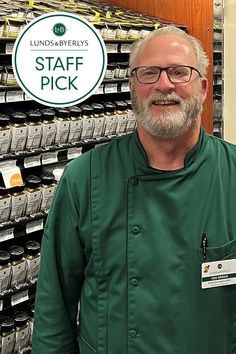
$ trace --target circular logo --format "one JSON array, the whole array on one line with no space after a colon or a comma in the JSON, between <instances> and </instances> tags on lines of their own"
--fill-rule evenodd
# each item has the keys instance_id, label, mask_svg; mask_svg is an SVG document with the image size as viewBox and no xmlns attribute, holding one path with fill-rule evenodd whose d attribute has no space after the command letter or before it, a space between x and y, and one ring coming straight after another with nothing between
<instances>
[{"instance_id":1,"label":"circular logo","mask_svg":"<svg viewBox=\"0 0 236 354\"><path fill-rule=\"evenodd\" d=\"M55 12L38 17L25 26L18 37L14 45L12 61L14 73L17 81L24 92L33 99L45 105L51 106L64 107L74 105L84 101L89 97L96 92L104 77L107 64L107 56L105 44L99 32L87 21L74 14L59 12Z\"/></svg>"},{"instance_id":2,"label":"circular logo","mask_svg":"<svg viewBox=\"0 0 236 354\"><path fill-rule=\"evenodd\" d=\"M65 25L61 23L58 23L54 25L53 28L53 33L57 36L63 36L65 34L66 30L66 29Z\"/></svg>"},{"instance_id":3,"label":"circular logo","mask_svg":"<svg viewBox=\"0 0 236 354\"><path fill-rule=\"evenodd\" d=\"M222 267L222 264L218 264L217 267L219 269L223 268Z\"/></svg>"}]
</instances>

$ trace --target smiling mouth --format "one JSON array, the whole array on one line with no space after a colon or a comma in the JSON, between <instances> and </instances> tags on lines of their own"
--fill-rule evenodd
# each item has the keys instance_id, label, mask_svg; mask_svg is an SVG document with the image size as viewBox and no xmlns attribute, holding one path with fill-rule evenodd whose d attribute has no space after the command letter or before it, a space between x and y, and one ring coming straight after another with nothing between
<instances>
[{"instance_id":1,"label":"smiling mouth","mask_svg":"<svg viewBox=\"0 0 236 354\"><path fill-rule=\"evenodd\" d=\"M158 101L153 101L152 104L160 106L170 106L179 104L181 102L175 101L169 101L165 100L162 100Z\"/></svg>"}]
</instances>

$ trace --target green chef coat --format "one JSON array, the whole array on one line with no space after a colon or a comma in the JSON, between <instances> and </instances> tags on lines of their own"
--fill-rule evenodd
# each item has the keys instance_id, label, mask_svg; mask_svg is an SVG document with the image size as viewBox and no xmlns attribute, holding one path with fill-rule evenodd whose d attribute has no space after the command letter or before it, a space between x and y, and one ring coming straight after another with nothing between
<instances>
[{"instance_id":1,"label":"green chef coat","mask_svg":"<svg viewBox=\"0 0 236 354\"><path fill-rule=\"evenodd\" d=\"M35 324L32 354L236 354L236 285L201 289L201 265L203 261L201 242L203 233L207 234L206 262L236 258L236 146L206 134L202 128L198 144L186 155L184 168L174 171L159 171L149 167L146 155L136 132L113 141L108 144L92 150L68 164L56 192L46 225L43 241L41 266L37 292ZM77 305L80 299L79 327L76 325Z\"/></svg>"}]
</instances>

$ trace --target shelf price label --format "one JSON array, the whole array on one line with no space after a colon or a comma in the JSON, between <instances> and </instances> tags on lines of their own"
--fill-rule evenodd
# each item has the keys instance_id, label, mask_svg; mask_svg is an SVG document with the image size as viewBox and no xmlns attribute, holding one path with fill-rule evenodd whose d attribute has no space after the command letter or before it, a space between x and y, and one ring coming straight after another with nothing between
<instances>
[{"instance_id":1,"label":"shelf price label","mask_svg":"<svg viewBox=\"0 0 236 354\"><path fill-rule=\"evenodd\" d=\"M24 168L28 168L38 166L42 165L41 164L41 157L39 154L38 156L34 156L26 157L24 160Z\"/></svg>"},{"instance_id":2,"label":"shelf price label","mask_svg":"<svg viewBox=\"0 0 236 354\"><path fill-rule=\"evenodd\" d=\"M22 291L11 296L11 305L13 306L26 301L29 300L29 293L28 289L23 291Z\"/></svg>"},{"instance_id":3,"label":"shelf price label","mask_svg":"<svg viewBox=\"0 0 236 354\"><path fill-rule=\"evenodd\" d=\"M43 153L41 156L42 165L50 164L58 162L58 153L56 150L55 152L51 152Z\"/></svg>"},{"instance_id":4,"label":"shelf price label","mask_svg":"<svg viewBox=\"0 0 236 354\"><path fill-rule=\"evenodd\" d=\"M32 233L40 230L43 230L43 219L41 219L37 220L31 221L26 224L26 234Z\"/></svg>"},{"instance_id":5,"label":"shelf price label","mask_svg":"<svg viewBox=\"0 0 236 354\"><path fill-rule=\"evenodd\" d=\"M5 229L1 231L0 232L0 242L1 242L14 238L14 228L9 228Z\"/></svg>"}]
</instances>

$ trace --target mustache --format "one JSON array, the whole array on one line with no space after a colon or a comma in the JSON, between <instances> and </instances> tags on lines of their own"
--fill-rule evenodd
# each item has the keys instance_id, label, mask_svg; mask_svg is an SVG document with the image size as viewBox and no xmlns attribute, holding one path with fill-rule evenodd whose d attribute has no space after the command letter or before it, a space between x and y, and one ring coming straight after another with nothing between
<instances>
[{"instance_id":1,"label":"mustache","mask_svg":"<svg viewBox=\"0 0 236 354\"><path fill-rule=\"evenodd\" d=\"M156 93L152 95L147 99L146 103L149 105L150 105L156 102L163 101L175 101L177 103L183 104L182 103L184 100L178 95L174 92L167 94Z\"/></svg>"}]
</instances>

